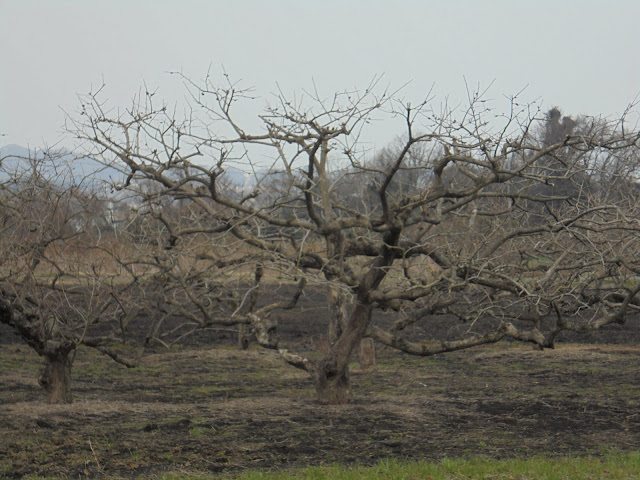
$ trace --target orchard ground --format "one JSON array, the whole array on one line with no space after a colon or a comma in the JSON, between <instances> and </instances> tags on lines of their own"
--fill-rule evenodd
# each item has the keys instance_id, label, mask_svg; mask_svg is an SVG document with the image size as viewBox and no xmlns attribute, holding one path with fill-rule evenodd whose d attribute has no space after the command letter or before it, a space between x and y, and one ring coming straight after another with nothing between
<instances>
[{"instance_id":1,"label":"orchard ground","mask_svg":"<svg viewBox=\"0 0 640 480\"><path fill-rule=\"evenodd\" d=\"M79 349L72 370L73 405L48 405L37 380L42 360L4 328L0 334L0 477L19 478L26 475L127 478L160 476L169 473L232 473L252 469L288 469L328 463L369 464L385 458L434 459L485 456L495 458L600 455L612 449L638 451L640 440L640 321L633 317L623 326L611 326L589 337L565 337L554 350L539 351L522 344L504 343L426 358L417 358L379 348L377 371L363 373L354 362L352 376L357 402L345 406L323 406L315 402L313 385L306 375L284 364L275 352L253 347L244 352L234 347L232 332L215 330L168 349L155 346L145 351L139 368L129 370L90 349ZM321 307L314 310L312 297L304 315L293 312L281 322L281 331L299 348L325 341ZM291 322L304 318L304 325L293 330Z\"/></svg>"}]
</instances>

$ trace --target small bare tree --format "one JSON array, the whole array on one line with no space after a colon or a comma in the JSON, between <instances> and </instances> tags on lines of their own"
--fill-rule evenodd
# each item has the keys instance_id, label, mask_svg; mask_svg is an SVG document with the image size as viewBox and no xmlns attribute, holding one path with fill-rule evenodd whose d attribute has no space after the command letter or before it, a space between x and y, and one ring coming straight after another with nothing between
<instances>
[{"instance_id":1,"label":"small bare tree","mask_svg":"<svg viewBox=\"0 0 640 480\"><path fill-rule=\"evenodd\" d=\"M634 164L638 159L638 133L621 128L621 121L587 121L579 131L541 140L533 133L545 119L533 105L520 106L514 97L506 115L496 115L481 96L470 91L468 107L459 111L434 110L429 100L413 105L371 85L363 92L351 91L324 97L317 93L290 100L281 95L259 116L262 125L252 134L235 119L236 103L251 99L248 91L230 83L218 89L206 79L202 86L185 79L193 100L188 118L181 120L164 105L156 105L150 93L140 95L128 111L111 117L96 94L84 98L82 115L69 126L93 156L128 173L127 186L143 179L157 184L160 197L180 199L198 210L200 217L188 216L184 226L165 220L169 247L206 232L219 235L212 264L225 265L223 258L256 272L254 286L260 284L265 269L304 283L327 286L331 326L328 347L318 359L294 353L277 339L267 311L255 309L249 289L244 291L249 303L238 303L234 313L252 325L262 346L278 349L288 363L311 373L320 401L339 404L353 399L347 366L362 338L368 336L384 344L414 355L431 355L498 341L507 337L549 348L562 330L585 332L620 321L637 306L640 226L633 197L635 181L608 170L616 179L615 195L597 180L604 164L618 158ZM369 123L382 117L402 120L404 131L396 144L374 160L359 140ZM231 188L225 180L225 168L243 165L255 180L248 188ZM448 338L429 338L429 321L447 321L451 334ZM374 319L377 310L396 312L392 322ZM216 274L191 262L192 272ZM199 305L203 315L214 315L208 305ZM573 188L553 189L559 184Z\"/></svg>"},{"instance_id":2,"label":"small bare tree","mask_svg":"<svg viewBox=\"0 0 640 480\"><path fill-rule=\"evenodd\" d=\"M131 214L126 225L119 228L120 244L128 247L117 251L109 249L109 255L140 287L139 303L146 305L144 309L147 322L146 344L157 342L167 347L203 330L222 330L237 333L239 346L246 350L250 337L250 312L257 312L264 323L274 311L294 308L300 295L304 278L299 287L289 288L285 296L274 296L272 290L258 302L265 276L265 265L270 262L269 257L239 241L230 232L221 207L205 197L194 200L177 191L166 191L147 179L130 178L124 188L120 187L120 201L129 206ZM222 188L231 196L240 194L234 185L221 181ZM176 181L188 180L183 173L175 170L168 175ZM275 272L269 271L266 276L272 286Z\"/></svg>"},{"instance_id":3,"label":"small bare tree","mask_svg":"<svg viewBox=\"0 0 640 480\"><path fill-rule=\"evenodd\" d=\"M32 152L28 157L5 157L0 159L0 298L0 321L6 324L44 359L45 365L39 382L47 390L49 403L68 403L72 401L71 386L71 363L77 347L81 344L97 348L128 367L134 363L109 347L114 341L121 340L127 325L135 313L126 293L131 287L126 278L113 268L113 262L98 247L107 241L100 233L106 222L101 222L103 205L88 177L76 178L73 174L73 161L67 152Z\"/></svg>"}]
</instances>

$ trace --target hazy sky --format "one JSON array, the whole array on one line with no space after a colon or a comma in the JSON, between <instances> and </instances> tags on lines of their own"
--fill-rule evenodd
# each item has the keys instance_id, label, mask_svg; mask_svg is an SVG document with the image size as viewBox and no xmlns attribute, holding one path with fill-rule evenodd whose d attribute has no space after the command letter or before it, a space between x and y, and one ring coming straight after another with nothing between
<instances>
[{"instance_id":1,"label":"hazy sky","mask_svg":"<svg viewBox=\"0 0 640 480\"><path fill-rule=\"evenodd\" d=\"M435 84L434 93L454 100L465 97L465 82L487 86L495 80L488 97L499 100L526 87L526 99L541 99L547 108L558 104L566 114L617 114L640 93L640 0L552 0L397 1L347 0L336 1L180 0L0 0L0 135L0 146L13 143L33 146L58 143L65 111L73 112L78 104L76 96L105 81L111 104L126 105L143 81L151 88L160 87L159 96L180 98L180 82L165 72L180 70L196 79L203 77L210 65L218 73L223 66L232 77L254 87L264 96L276 90L276 81L286 93L311 87L313 81L325 92L356 87L364 88L375 74L384 74L385 82L396 87L410 81L402 96L419 100Z\"/></svg>"}]
</instances>

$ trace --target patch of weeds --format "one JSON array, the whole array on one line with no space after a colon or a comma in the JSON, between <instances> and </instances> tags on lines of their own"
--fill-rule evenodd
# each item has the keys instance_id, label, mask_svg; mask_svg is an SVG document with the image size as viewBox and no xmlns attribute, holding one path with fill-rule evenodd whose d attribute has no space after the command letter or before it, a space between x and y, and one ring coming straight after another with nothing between
<instances>
[{"instance_id":1,"label":"patch of weeds","mask_svg":"<svg viewBox=\"0 0 640 480\"><path fill-rule=\"evenodd\" d=\"M601 374L603 370L601 366L589 365L582 369L584 373L592 375L596 375Z\"/></svg>"},{"instance_id":2,"label":"patch of weeds","mask_svg":"<svg viewBox=\"0 0 640 480\"><path fill-rule=\"evenodd\" d=\"M8 357L10 358L4 357L0 358L0 372L12 372L19 371L32 372L37 371L42 368L41 362L37 356L32 362L27 361L19 356L14 357L16 358Z\"/></svg>"},{"instance_id":3,"label":"patch of weeds","mask_svg":"<svg viewBox=\"0 0 640 480\"><path fill-rule=\"evenodd\" d=\"M15 470L13 462L9 459L7 459L5 463L5 461L1 461L0 464L0 474L5 473L9 473Z\"/></svg>"},{"instance_id":4,"label":"patch of weeds","mask_svg":"<svg viewBox=\"0 0 640 480\"><path fill-rule=\"evenodd\" d=\"M374 386L375 384L372 380L368 379L358 382L358 386L361 388L370 388Z\"/></svg>"},{"instance_id":5,"label":"patch of weeds","mask_svg":"<svg viewBox=\"0 0 640 480\"><path fill-rule=\"evenodd\" d=\"M312 388L296 388L294 389L289 389L283 390L281 394L278 394L283 397L296 398L311 398L315 397L316 391Z\"/></svg>"},{"instance_id":6,"label":"patch of weeds","mask_svg":"<svg viewBox=\"0 0 640 480\"><path fill-rule=\"evenodd\" d=\"M159 454L159 458L166 460L171 461L175 460L175 454L171 452L163 452Z\"/></svg>"},{"instance_id":7,"label":"patch of weeds","mask_svg":"<svg viewBox=\"0 0 640 480\"><path fill-rule=\"evenodd\" d=\"M225 429L220 431L217 431L217 436L224 438L231 438L235 436L237 434L230 428Z\"/></svg>"},{"instance_id":8,"label":"patch of weeds","mask_svg":"<svg viewBox=\"0 0 640 480\"><path fill-rule=\"evenodd\" d=\"M123 367L114 362L106 363L108 362L91 361L89 362L85 360L75 362L72 372L72 375L79 378L86 377L93 379L102 379L107 378L113 381L114 380L123 376L124 372Z\"/></svg>"},{"instance_id":9,"label":"patch of weeds","mask_svg":"<svg viewBox=\"0 0 640 480\"><path fill-rule=\"evenodd\" d=\"M149 423L147 421L131 420L133 421L128 421L118 424L118 430L124 430L139 431L146 427ZM102 443L108 446L113 446L113 440L108 438L105 436L102 441Z\"/></svg>"},{"instance_id":10,"label":"patch of weeds","mask_svg":"<svg viewBox=\"0 0 640 480\"><path fill-rule=\"evenodd\" d=\"M195 387L188 386L184 388L185 392L189 392L196 395L224 394L227 389L226 387L220 387L216 385L203 385Z\"/></svg>"},{"instance_id":11,"label":"patch of weeds","mask_svg":"<svg viewBox=\"0 0 640 480\"><path fill-rule=\"evenodd\" d=\"M201 438L205 437L205 434L203 429L199 427L196 426L189 429L189 435L194 438Z\"/></svg>"},{"instance_id":12,"label":"patch of weeds","mask_svg":"<svg viewBox=\"0 0 640 480\"><path fill-rule=\"evenodd\" d=\"M278 372L272 372L265 368L242 376L242 380L261 380L273 378L275 380Z\"/></svg>"},{"instance_id":13,"label":"patch of weeds","mask_svg":"<svg viewBox=\"0 0 640 480\"><path fill-rule=\"evenodd\" d=\"M142 455L139 450L135 449L129 449L129 458L133 461L139 461L142 457Z\"/></svg>"},{"instance_id":14,"label":"patch of weeds","mask_svg":"<svg viewBox=\"0 0 640 480\"><path fill-rule=\"evenodd\" d=\"M522 361L512 361L504 365L504 367L507 371L514 372L522 372L527 371L530 367L531 366L527 363Z\"/></svg>"}]
</instances>

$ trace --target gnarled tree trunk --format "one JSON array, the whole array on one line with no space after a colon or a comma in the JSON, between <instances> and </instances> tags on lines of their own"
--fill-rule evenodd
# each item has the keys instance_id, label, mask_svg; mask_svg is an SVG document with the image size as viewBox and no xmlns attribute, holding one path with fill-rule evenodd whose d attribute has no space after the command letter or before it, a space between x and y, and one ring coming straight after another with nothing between
<instances>
[{"instance_id":1,"label":"gnarled tree trunk","mask_svg":"<svg viewBox=\"0 0 640 480\"><path fill-rule=\"evenodd\" d=\"M365 338L360 341L359 356L360 369L363 371L376 371L376 363L375 344L372 338Z\"/></svg>"},{"instance_id":2,"label":"gnarled tree trunk","mask_svg":"<svg viewBox=\"0 0 640 480\"><path fill-rule=\"evenodd\" d=\"M42 373L39 379L39 384L47 391L49 404L63 404L72 403L71 384L71 368L70 351L63 350L44 355L45 361L45 365Z\"/></svg>"},{"instance_id":3,"label":"gnarled tree trunk","mask_svg":"<svg viewBox=\"0 0 640 480\"><path fill-rule=\"evenodd\" d=\"M335 370L335 365L331 365L323 362L318 368L315 374L315 382L317 397L319 402L325 404L344 404L352 402L354 397L351 387L349 372L348 366L340 370Z\"/></svg>"},{"instance_id":4,"label":"gnarled tree trunk","mask_svg":"<svg viewBox=\"0 0 640 480\"><path fill-rule=\"evenodd\" d=\"M353 309L350 316L343 326L342 332L334 344L329 346L324 359L317 364L314 374L314 378L317 396L319 401L326 404L342 404L351 402L354 398L351 386L349 372L349 363L354 353L359 346L371 318L372 306L361 303L357 303Z\"/></svg>"},{"instance_id":5,"label":"gnarled tree trunk","mask_svg":"<svg viewBox=\"0 0 640 480\"><path fill-rule=\"evenodd\" d=\"M237 346L242 350L248 350L249 346L249 326L245 324L240 324L238 327Z\"/></svg>"}]
</instances>

